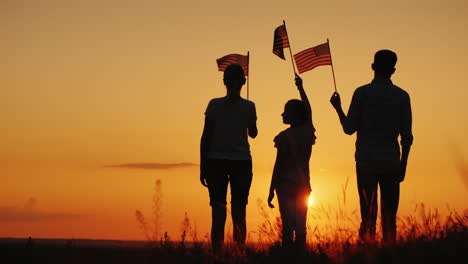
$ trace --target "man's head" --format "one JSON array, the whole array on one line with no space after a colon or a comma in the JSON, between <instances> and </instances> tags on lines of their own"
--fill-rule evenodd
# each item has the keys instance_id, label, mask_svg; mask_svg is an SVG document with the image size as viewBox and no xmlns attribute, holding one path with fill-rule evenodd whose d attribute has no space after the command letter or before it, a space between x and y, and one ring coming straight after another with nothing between
<instances>
[{"instance_id":1,"label":"man's head","mask_svg":"<svg viewBox=\"0 0 468 264\"><path fill-rule=\"evenodd\" d=\"M230 64L225 70L223 79L226 86L228 90L231 89L235 89L240 90L243 85L245 84L246 80L243 68L238 64Z\"/></svg>"},{"instance_id":2,"label":"man's head","mask_svg":"<svg viewBox=\"0 0 468 264\"><path fill-rule=\"evenodd\" d=\"M373 65L372 63L372 68L376 74L382 75L386 77L390 77L395 71L395 67L397 60L397 56L393 51L389 50L380 50L375 53L374 60Z\"/></svg>"}]
</instances>

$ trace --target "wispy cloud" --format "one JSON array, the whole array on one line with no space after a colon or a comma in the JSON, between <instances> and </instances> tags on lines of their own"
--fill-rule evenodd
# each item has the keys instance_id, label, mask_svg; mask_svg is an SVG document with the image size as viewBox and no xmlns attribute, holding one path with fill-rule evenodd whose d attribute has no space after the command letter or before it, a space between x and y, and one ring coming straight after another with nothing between
<instances>
[{"instance_id":1,"label":"wispy cloud","mask_svg":"<svg viewBox=\"0 0 468 264\"><path fill-rule=\"evenodd\" d=\"M128 163L112 165L105 166L105 167L110 168L119 168L136 169L157 170L166 170L182 168L195 167L199 166L198 164L192 163L183 162L181 163Z\"/></svg>"},{"instance_id":2,"label":"wispy cloud","mask_svg":"<svg viewBox=\"0 0 468 264\"><path fill-rule=\"evenodd\" d=\"M467 191L468 191L468 165L465 161L463 157L463 156L460 155L455 158L455 160L457 169L465 186Z\"/></svg>"},{"instance_id":3,"label":"wispy cloud","mask_svg":"<svg viewBox=\"0 0 468 264\"><path fill-rule=\"evenodd\" d=\"M80 218L89 216L89 215L69 213L63 213L49 212L41 211L36 209L37 203L37 199L30 197L23 207L0 207L0 222L28 222L48 220L59 220Z\"/></svg>"},{"instance_id":4,"label":"wispy cloud","mask_svg":"<svg viewBox=\"0 0 468 264\"><path fill-rule=\"evenodd\" d=\"M54 213L38 211L32 211L22 210L18 208L10 207L0 207L0 222L27 222L47 220L61 220L66 219L81 218L89 215L85 215L66 213Z\"/></svg>"},{"instance_id":5,"label":"wispy cloud","mask_svg":"<svg viewBox=\"0 0 468 264\"><path fill-rule=\"evenodd\" d=\"M450 149L452 153L453 159L455 163L455 165L467 191L468 191L468 163L465 162L464 156L458 144L457 145L453 139L450 143Z\"/></svg>"}]
</instances>

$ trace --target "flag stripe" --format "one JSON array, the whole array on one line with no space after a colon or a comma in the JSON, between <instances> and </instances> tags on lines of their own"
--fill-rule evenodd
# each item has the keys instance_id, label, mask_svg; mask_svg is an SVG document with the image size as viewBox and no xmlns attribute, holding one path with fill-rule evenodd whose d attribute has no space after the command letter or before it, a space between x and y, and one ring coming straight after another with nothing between
<instances>
[{"instance_id":1,"label":"flag stripe","mask_svg":"<svg viewBox=\"0 0 468 264\"><path fill-rule=\"evenodd\" d=\"M227 67L231 64L235 63L241 65L243 69L246 76L248 76L248 56L239 54L231 54L224 56L216 60L218 68L219 71L223 71L224 72Z\"/></svg>"},{"instance_id":2,"label":"flag stripe","mask_svg":"<svg viewBox=\"0 0 468 264\"><path fill-rule=\"evenodd\" d=\"M276 39L274 42L274 46L282 46L284 48L289 47L289 43L287 37L288 36L282 36L281 39Z\"/></svg>"},{"instance_id":3,"label":"flag stripe","mask_svg":"<svg viewBox=\"0 0 468 264\"><path fill-rule=\"evenodd\" d=\"M329 48L328 43L324 43L319 45L312 48L307 49L298 53L294 55L294 59L299 73L302 73L313 69L319 66L326 65L331 65L331 57Z\"/></svg>"},{"instance_id":4,"label":"flag stripe","mask_svg":"<svg viewBox=\"0 0 468 264\"><path fill-rule=\"evenodd\" d=\"M329 62L330 64L330 56L319 56L321 57L317 57L309 59L308 59L295 63L304 65L311 64L317 62Z\"/></svg>"},{"instance_id":5,"label":"flag stripe","mask_svg":"<svg viewBox=\"0 0 468 264\"><path fill-rule=\"evenodd\" d=\"M297 64L297 66L299 73L302 73L313 69L319 66L327 65L331 65L331 63L329 59L323 59L321 60L317 60L309 61L305 63L301 64Z\"/></svg>"},{"instance_id":6,"label":"flag stripe","mask_svg":"<svg viewBox=\"0 0 468 264\"><path fill-rule=\"evenodd\" d=\"M301 59L294 60L296 61L296 64L302 64L313 63L314 61L323 60L330 61L331 63L331 56L329 55L325 55L327 56L310 57L306 57Z\"/></svg>"},{"instance_id":7,"label":"flag stripe","mask_svg":"<svg viewBox=\"0 0 468 264\"><path fill-rule=\"evenodd\" d=\"M301 67L298 66L298 71L300 74L307 71L311 70L319 66L329 65L331 64L327 61L323 61L321 62L317 62L313 64L309 64Z\"/></svg>"},{"instance_id":8,"label":"flag stripe","mask_svg":"<svg viewBox=\"0 0 468 264\"><path fill-rule=\"evenodd\" d=\"M319 62L323 62L330 63L330 57L317 57L317 58L305 60L305 61L298 63L299 64L303 65L305 66L309 64L313 64Z\"/></svg>"},{"instance_id":9,"label":"flag stripe","mask_svg":"<svg viewBox=\"0 0 468 264\"><path fill-rule=\"evenodd\" d=\"M273 49L273 53L279 57L283 59L285 59L284 54L284 50L282 49L289 47L289 42L287 33L285 25L281 25L276 28L274 32Z\"/></svg>"}]
</instances>

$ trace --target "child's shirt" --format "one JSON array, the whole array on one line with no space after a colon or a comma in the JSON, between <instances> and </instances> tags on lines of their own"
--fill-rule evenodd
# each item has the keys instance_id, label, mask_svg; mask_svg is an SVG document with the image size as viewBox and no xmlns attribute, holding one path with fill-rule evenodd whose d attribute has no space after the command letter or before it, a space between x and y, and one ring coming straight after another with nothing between
<instances>
[{"instance_id":1,"label":"child's shirt","mask_svg":"<svg viewBox=\"0 0 468 264\"><path fill-rule=\"evenodd\" d=\"M275 146L278 150L277 164L279 169L275 177L277 191L289 193L289 192L306 191L310 192L311 190L310 182L309 163L312 150L312 146L315 142L314 128L311 124L307 123L296 127L291 127L281 132L274 138Z\"/></svg>"}]
</instances>

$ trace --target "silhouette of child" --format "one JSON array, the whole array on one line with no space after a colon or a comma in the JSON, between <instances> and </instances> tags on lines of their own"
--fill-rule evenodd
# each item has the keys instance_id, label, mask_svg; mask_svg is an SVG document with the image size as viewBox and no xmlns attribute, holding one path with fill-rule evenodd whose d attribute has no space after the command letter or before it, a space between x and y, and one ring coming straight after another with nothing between
<instances>
[{"instance_id":1,"label":"silhouette of child","mask_svg":"<svg viewBox=\"0 0 468 264\"><path fill-rule=\"evenodd\" d=\"M302 84L302 80L296 73L295 83L299 91L302 100L293 99L288 101L285 106L282 116L284 125L285 123L291 126L277 135L274 140L277 150L277 154L272 177L268 199L268 205L274 209L272 202L275 190L277 195L282 222L282 240L283 246L291 246L294 242L294 232L295 234L295 244L300 248L305 248L306 236L306 229L307 201L311 191L309 169L309 162L312 150L312 146L315 142L315 131L312 120L312 112L310 104Z\"/></svg>"}]
</instances>

